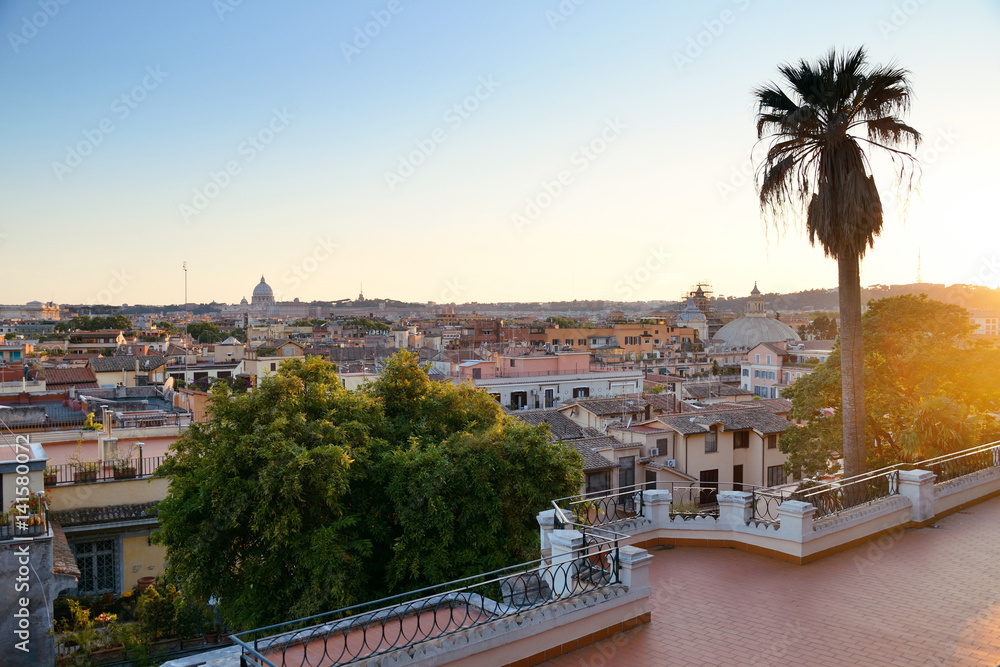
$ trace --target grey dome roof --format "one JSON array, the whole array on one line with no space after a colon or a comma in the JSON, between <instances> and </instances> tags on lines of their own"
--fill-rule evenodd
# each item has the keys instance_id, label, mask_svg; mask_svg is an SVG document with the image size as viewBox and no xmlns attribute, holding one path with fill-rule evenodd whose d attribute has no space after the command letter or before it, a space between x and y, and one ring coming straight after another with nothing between
<instances>
[{"instance_id":1,"label":"grey dome roof","mask_svg":"<svg viewBox=\"0 0 1000 667\"><path fill-rule=\"evenodd\" d=\"M682 322L704 322L707 318L695 304L692 298L689 298L686 306L677 317L677 321Z\"/></svg>"},{"instance_id":2,"label":"grey dome roof","mask_svg":"<svg viewBox=\"0 0 1000 667\"><path fill-rule=\"evenodd\" d=\"M271 287L266 283L263 275L259 284L254 288L253 292L253 296L273 296L273 291Z\"/></svg>"},{"instance_id":3,"label":"grey dome roof","mask_svg":"<svg viewBox=\"0 0 1000 667\"><path fill-rule=\"evenodd\" d=\"M762 342L775 342L791 340L801 340L799 335L788 325L773 318L757 315L748 315L730 322L724 326L715 334L714 338L724 340L727 348L751 348Z\"/></svg>"}]
</instances>

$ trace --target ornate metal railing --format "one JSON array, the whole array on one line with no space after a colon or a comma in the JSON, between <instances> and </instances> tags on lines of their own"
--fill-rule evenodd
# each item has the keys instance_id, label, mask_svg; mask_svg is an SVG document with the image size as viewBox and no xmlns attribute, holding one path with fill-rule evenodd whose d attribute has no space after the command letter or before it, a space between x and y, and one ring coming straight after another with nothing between
<instances>
[{"instance_id":1,"label":"ornate metal railing","mask_svg":"<svg viewBox=\"0 0 1000 667\"><path fill-rule=\"evenodd\" d=\"M376 657L420 643L441 638L620 582L617 536L589 526L583 547L568 560L544 559L294 621L236 634L231 637L242 649L242 664L263 667L328 667Z\"/></svg>"},{"instance_id":2,"label":"ornate metal railing","mask_svg":"<svg viewBox=\"0 0 1000 667\"><path fill-rule=\"evenodd\" d=\"M794 492L791 498L812 504L816 509L815 519L837 514L846 510L862 506L898 494L899 470L893 468L822 485Z\"/></svg>"},{"instance_id":3,"label":"ornate metal railing","mask_svg":"<svg viewBox=\"0 0 1000 667\"><path fill-rule=\"evenodd\" d=\"M942 483L966 475L993 467L1000 467L1000 442L994 442L971 449L926 460L908 467L915 469L931 471L937 476L935 483Z\"/></svg>"},{"instance_id":4,"label":"ornate metal railing","mask_svg":"<svg viewBox=\"0 0 1000 667\"><path fill-rule=\"evenodd\" d=\"M752 493L752 517L754 522L774 525L780 523L777 512L778 507L786 500L795 499L795 492L791 490L770 488L772 489L754 489Z\"/></svg>"},{"instance_id":5,"label":"ornate metal railing","mask_svg":"<svg viewBox=\"0 0 1000 667\"><path fill-rule=\"evenodd\" d=\"M571 516L567 517L560 511L556 512L556 529L564 529L566 523L594 527L612 525L624 521L645 517L645 507L642 492L646 485L634 485L629 487L610 492L604 491L558 499L552 502L555 509L568 511Z\"/></svg>"},{"instance_id":6,"label":"ornate metal railing","mask_svg":"<svg viewBox=\"0 0 1000 667\"><path fill-rule=\"evenodd\" d=\"M100 462L87 462L80 464L68 463L49 466L46 470L45 479L45 486L51 486L61 484L78 484L89 483L106 480L119 480L152 476L156 470L164 461L165 456L156 456Z\"/></svg>"},{"instance_id":7,"label":"ornate metal railing","mask_svg":"<svg viewBox=\"0 0 1000 667\"><path fill-rule=\"evenodd\" d=\"M658 487L671 492L670 516L688 519L699 517L719 517L718 492L723 491L743 491L750 492L758 488L754 485L728 482L716 483L674 482L659 482Z\"/></svg>"}]
</instances>

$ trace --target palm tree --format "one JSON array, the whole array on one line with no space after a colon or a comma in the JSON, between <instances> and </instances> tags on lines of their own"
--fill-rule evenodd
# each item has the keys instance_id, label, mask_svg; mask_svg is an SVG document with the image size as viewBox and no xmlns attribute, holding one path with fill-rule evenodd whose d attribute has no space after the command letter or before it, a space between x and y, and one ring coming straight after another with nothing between
<instances>
[{"instance_id":1,"label":"palm tree","mask_svg":"<svg viewBox=\"0 0 1000 667\"><path fill-rule=\"evenodd\" d=\"M758 139L767 141L767 154L757 173L762 214L776 221L804 212L809 240L814 246L817 240L828 256L838 261L839 292L844 476L851 476L866 471L865 413L861 318L860 262L883 226L882 206L865 149L886 151L898 169L897 177L910 188L917 160L904 148L917 148L922 136L900 119L909 109L911 94L908 71L895 66L869 66L864 48L838 56L834 49L815 64L804 61L779 67L785 86L770 83L754 90Z\"/></svg>"}]
</instances>

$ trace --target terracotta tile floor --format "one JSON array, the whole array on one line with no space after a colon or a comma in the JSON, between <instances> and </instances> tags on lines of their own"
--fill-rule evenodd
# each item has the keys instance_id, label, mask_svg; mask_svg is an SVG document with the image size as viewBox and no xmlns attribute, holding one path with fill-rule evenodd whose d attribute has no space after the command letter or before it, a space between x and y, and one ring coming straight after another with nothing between
<instances>
[{"instance_id":1,"label":"terracotta tile floor","mask_svg":"<svg viewBox=\"0 0 1000 667\"><path fill-rule=\"evenodd\" d=\"M651 551L655 557L651 567L651 623L545 662L545 667L587 667L643 665L817 665L977 665L1000 666L1000 497L939 520L938 527L901 531L801 567L732 549L684 548Z\"/></svg>"}]
</instances>

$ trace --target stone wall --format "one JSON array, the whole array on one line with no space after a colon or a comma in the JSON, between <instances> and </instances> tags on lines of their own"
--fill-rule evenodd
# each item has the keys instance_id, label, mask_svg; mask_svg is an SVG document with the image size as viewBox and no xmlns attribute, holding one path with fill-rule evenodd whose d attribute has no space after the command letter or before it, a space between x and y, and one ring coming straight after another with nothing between
<instances>
[{"instance_id":1,"label":"stone wall","mask_svg":"<svg viewBox=\"0 0 1000 667\"><path fill-rule=\"evenodd\" d=\"M48 632L51 628L52 602L59 592L76 585L76 576L53 573L52 534L48 537L28 540L13 540L0 542L0 637L3 637L2 664L7 667L54 665L54 647L52 635Z\"/></svg>"}]
</instances>

